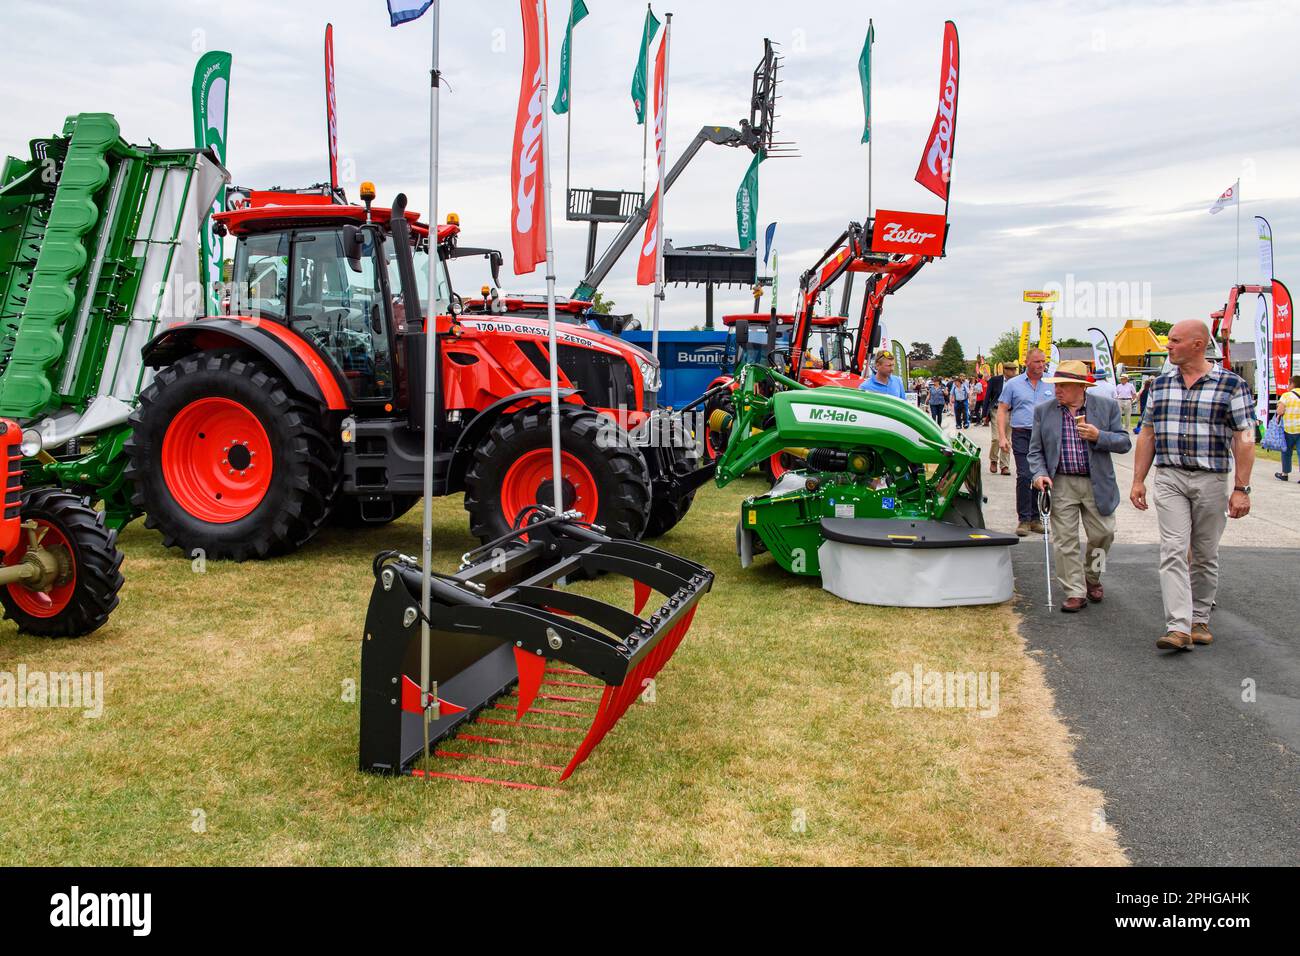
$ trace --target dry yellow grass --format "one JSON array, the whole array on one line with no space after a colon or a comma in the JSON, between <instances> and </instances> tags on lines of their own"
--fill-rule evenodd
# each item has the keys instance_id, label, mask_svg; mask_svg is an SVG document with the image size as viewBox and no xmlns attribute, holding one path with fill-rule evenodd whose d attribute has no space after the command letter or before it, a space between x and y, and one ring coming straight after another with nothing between
<instances>
[{"instance_id":1,"label":"dry yellow grass","mask_svg":"<svg viewBox=\"0 0 1300 956\"><path fill-rule=\"evenodd\" d=\"M703 490L689 517L661 544L707 563L719 574L687 640L659 678L656 704L637 704L559 794L365 776L356 770L356 707L342 699L343 682L358 677L359 638L371 584L370 559L381 548L419 549L416 512L389 528L356 534L329 529L298 555L263 564L213 564L201 575L137 522L123 534L127 581L121 606L107 627L83 641L43 641L0 629L0 670L103 671L107 701L102 719L62 710L0 710L0 863L157 864L1095 864L1124 862L1112 836L1092 829L1102 796L1081 783L1039 665L1025 654L1010 607L903 611L848 605L766 563L742 572L732 552L732 532L742 488ZM999 673L999 715L986 718L967 710L893 707L890 674L925 670ZM437 502L435 538L444 570L471 544L459 497ZM630 596L626 582L598 582L593 589L610 599Z\"/></svg>"}]
</instances>

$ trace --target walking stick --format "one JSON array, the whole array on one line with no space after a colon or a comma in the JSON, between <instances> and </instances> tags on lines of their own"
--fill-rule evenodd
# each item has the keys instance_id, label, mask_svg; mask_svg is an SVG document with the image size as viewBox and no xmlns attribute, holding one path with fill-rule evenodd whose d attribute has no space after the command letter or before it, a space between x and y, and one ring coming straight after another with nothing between
<instances>
[{"instance_id":1,"label":"walking stick","mask_svg":"<svg viewBox=\"0 0 1300 956\"><path fill-rule=\"evenodd\" d=\"M1037 505L1041 523L1044 529L1043 539L1044 543L1047 596L1047 607L1050 612L1053 608L1051 577L1052 577L1050 547L1051 529L1050 513L1051 509L1051 490L1047 486L1037 490Z\"/></svg>"}]
</instances>

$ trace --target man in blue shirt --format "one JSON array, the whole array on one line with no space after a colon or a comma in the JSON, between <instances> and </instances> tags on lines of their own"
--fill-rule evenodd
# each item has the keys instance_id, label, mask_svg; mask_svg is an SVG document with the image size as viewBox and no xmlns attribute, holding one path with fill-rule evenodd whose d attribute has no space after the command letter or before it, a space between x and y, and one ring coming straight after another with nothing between
<instances>
[{"instance_id":1,"label":"man in blue shirt","mask_svg":"<svg viewBox=\"0 0 1300 956\"><path fill-rule=\"evenodd\" d=\"M1044 533L1037 513L1030 484L1033 475L1028 460L1036 405L1055 397L1054 386L1042 380L1047 362L1045 354L1040 349L1033 349L1027 355L1025 373L1009 379L1005 384L998 400L997 426L1000 447L1003 452L1011 451L1016 461L1016 502L1019 523L1016 532L1019 537Z\"/></svg>"},{"instance_id":2,"label":"man in blue shirt","mask_svg":"<svg viewBox=\"0 0 1300 956\"><path fill-rule=\"evenodd\" d=\"M906 400L905 388L901 378L893 373L895 361L893 354L889 350L881 349L875 357L875 373L860 386L860 390L890 395L901 400Z\"/></svg>"}]
</instances>

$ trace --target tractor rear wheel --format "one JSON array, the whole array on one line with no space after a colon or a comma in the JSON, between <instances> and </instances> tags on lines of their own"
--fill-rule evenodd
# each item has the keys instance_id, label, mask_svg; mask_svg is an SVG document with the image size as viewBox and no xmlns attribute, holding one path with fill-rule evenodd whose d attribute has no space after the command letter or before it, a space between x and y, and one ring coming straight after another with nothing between
<instances>
[{"instance_id":1,"label":"tractor rear wheel","mask_svg":"<svg viewBox=\"0 0 1300 956\"><path fill-rule=\"evenodd\" d=\"M181 548L188 555L200 549L206 558L242 561L291 552L311 538L323 522L338 483L338 446L329 439L319 406L298 396L276 372L259 362L234 353L201 353L183 358L160 372L141 396L130 421L134 432L125 445L134 506L145 513L145 526L161 530L165 546Z\"/></svg>"},{"instance_id":2,"label":"tractor rear wheel","mask_svg":"<svg viewBox=\"0 0 1300 956\"><path fill-rule=\"evenodd\" d=\"M643 456L611 420L588 408L567 405L561 407L560 428L564 508L582 512L587 521L603 526L612 537L639 539L644 532L650 511L650 482ZM521 511L531 504L549 505L553 503L550 406L534 405L497 420L476 449L465 477L464 508L469 512L471 532L485 542L506 534Z\"/></svg>"},{"instance_id":3,"label":"tractor rear wheel","mask_svg":"<svg viewBox=\"0 0 1300 956\"><path fill-rule=\"evenodd\" d=\"M124 557L117 547L117 532L105 527L103 514L90 507L86 500L56 487L38 487L23 494L20 520L36 524L37 547L53 560L56 570L52 576L35 584L15 583L0 587L0 601L6 618L13 619L21 632L50 637L80 637L102 626L119 603L118 593L124 582L120 569ZM18 565L26 559L32 542L27 529L22 530L17 547L3 557L4 565Z\"/></svg>"}]
</instances>

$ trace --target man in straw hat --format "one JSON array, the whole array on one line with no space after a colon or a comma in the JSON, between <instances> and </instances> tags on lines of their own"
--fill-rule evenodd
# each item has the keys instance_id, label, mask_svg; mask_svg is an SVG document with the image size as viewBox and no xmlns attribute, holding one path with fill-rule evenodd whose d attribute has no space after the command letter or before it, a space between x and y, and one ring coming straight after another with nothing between
<instances>
[{"instance_id":1,"label":"man in straw hat","mask_svg":"<svg viewBox=\"0 0 1300 956\"><path fill-rule=\"evenodd\" d=\"M1051 489L1054 558L1058 580L1066 595L1061 611L1072 614L1103 600L1101 573L1115 533L1115 511L1121 499L1110 454L1128 452L1132 440L1124 426L1117 401L1088 391L1095 386L1083 361L1063 361L1053 376L1043 379L1054 387L1054 397L1035 406L1028 458L1033 477L1032 485L1036 490ZM1086 539L1086 551L1080 544L1080 529Z\"/></svg>"}]
</instances>

